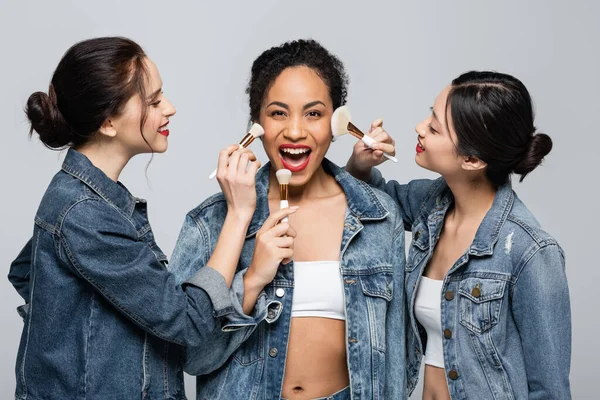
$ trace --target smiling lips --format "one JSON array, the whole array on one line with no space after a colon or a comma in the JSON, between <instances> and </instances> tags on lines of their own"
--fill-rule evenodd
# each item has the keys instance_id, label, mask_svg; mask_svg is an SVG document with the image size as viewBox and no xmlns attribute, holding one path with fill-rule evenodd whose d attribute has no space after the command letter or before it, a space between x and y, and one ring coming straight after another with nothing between
<instances>
[{"instance_id":1,"label":"smiling lips","mask_svg":"<svg viewBox=\"0 0 600 400\"><path fill-rule=\"evenodd\" d=\"M282 144L279 148L280 158L284 167L284 168L288 169L293 172L298 172L304 170L308 164L310 160L310 156L312 151L310 147L305 145L291 144Z\"/></svg>"},{"instance_id":2,"label":"smiling lips","mask_svg":"<svg viewBox=\"0 0 600 400\"><path fill-rule=\"evenodd\" d=\"M158 128L158 133L166 137L170 136L169 135L169 131L167 128L169 122L168 122Z\"/></svg>"},{"instance_id":3,"label":"smiling lips","mask_svg":"<svg viewBox=\"0 0 600 400\"><path fill-rule=\"evenodd\" d=\"M425 151L425 149L421 143L419 139L418 138L418 142L416 146L416 151L417 153L421 153Z\"/></svg>"}]
</instances>

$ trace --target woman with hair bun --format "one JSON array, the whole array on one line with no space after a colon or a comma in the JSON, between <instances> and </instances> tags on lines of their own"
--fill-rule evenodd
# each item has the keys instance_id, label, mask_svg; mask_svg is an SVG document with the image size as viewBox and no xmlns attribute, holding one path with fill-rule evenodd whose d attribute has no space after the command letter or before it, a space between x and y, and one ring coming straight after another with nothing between
<instances>
[{"instance_id":1,"label":"woman with hair bun","mask_svg":"<svg viewBox=\"0 0 600 400\"><path fill-rule=\"evenodd\" d=\"M219 167L225 177L218 179L229 206L219 242L207 265L180 285L166 267L167 259L156 243L148 220L146 202L133 196L118 180L120 173L133 156L144 153L161 153L167 150L169 133L168 124L176 110L163 94L161 77L156 66L135 42L118 36L79 41L65 53L54 72L48 93L36 92L28 100L26 110L32 128L46 146L53 149L69 148L62 167L51 182L36 213L33 237L10 267L9 279L27 303L18 309L25 322L17 358L16 399L185 399L182 367L184 345L204 349L198 362L213 363L216 344L241 342L252 326L251 322L229 335L214 336L237 315L234 275L245 233L240 221L251 218L256 200L254 176L259 166L250 150L237 151L237 145L225 149L220 156ZM279 211L280 219L293 211Z\"/></svg>"},{"instance_id":2,"label":"woman with hair bun","mask_svg":"<svg viewBox=\"0 0 600 400\"><path fill-rule=\"evenodd\" d=\"M405 227L413 236L406 263L405 287L408 305L407 350L408 389L411 393L416 385L422 357L426 363L423 399L432 400L476 398L487 399L570 399L571 316L564 255L556 240L542 229L536 219L512 190L510 179L512 173L521 175L520 181L536 168L553 147L550 136L536 131L531 98L524 84L512 76L495 72L472 71L458 77L438 95L428 117L417 125L416 161L417 165L442 175L438 180L416 180L402 185L395 181L385 182L380 173L372 168L384 161L382 151L394 153L394 142L383 128L381 119L374 121L370 135L380 142L374 151L358 143L347 165L350 173L384 190L398 202L402 211Z\"/></svg>"}]
</instances>

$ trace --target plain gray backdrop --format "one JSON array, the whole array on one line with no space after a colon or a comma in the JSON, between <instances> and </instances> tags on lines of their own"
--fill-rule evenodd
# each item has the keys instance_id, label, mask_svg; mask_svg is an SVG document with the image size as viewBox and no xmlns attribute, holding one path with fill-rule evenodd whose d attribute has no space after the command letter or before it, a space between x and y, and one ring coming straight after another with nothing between
<instances>
[{"instance_id":1,"label":"plain gray backdrop","mask_svg":"<svg viewBox=\"0 0 600 400\"><path fill-rule=\"evenodd\" d=\"M0 1L1 80L0 110L4 134L0 164L2 172L0 258L0 399L14 397L14 365L23 323L15 310L22 302L6 278L10 263L31 235L35 211L50 179L60 167L64 153L47 150L36 137L29 141L23 107L31 92L47 89L53 71L65 50L77 41L95 36L122 35L138 41L158 66L164 82L164 92L179 110L171 122L168 153L155 156L145 178L145 167L151 156L137 156L125 170L120 179L135 195L148 199L151 220L158 243L168 255L172 252L185 213L220 188L215 181L207 181L220 149L241 139L245 132L248 110L245 89L252 61L265 49L295 38L315 38L344 61L351 79L348 101L358 126L367 129L372 118L381 117L397 144L398 164L385 163L384 176L402 181L435 176L414 165L415 124L427 115L436 95L456 76L470 69L491 69L513 74L523 81L535 99L538 129L552 136L554 147L543 166L514 187L548 232L554 235L566 251L568 276L572 298L573 344L571 378L574 399L592 399L597 391L597 361L600 355L597 290L600 280L597 251L597 182L600 70L599 2L591 1L363 1L225 1L221 2L135 1ZM339 164L344 164L355 140L348 136L332 144L328 157ZM186 376L188 397L194 398L194 379ZM259 142L252 146L263 163L267 160ZM420 387L412 398L420 398Z\"/></svg>"}]
</instances>

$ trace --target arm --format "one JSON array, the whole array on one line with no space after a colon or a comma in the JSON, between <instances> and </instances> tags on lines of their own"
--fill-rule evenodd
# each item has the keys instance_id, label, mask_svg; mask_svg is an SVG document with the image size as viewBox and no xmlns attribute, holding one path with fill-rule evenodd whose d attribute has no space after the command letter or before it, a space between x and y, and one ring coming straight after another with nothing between
<instances>
[{"instance_id":1,"label":"arm","mask_svg":"<svg viewBox=\"0 0 600 400\"><path fill-rule=\"evenodd\" d=\"M386 359L385 398L396 399L402 399L407 398L406 369L406 343L405 338L406 326L405 322L406 318L406 312L404 284L404 269L405 265L404 256L404 231L401 221L395 230L393 244L393 266L394 270L393 285L393 296L391 302L389 303L386 318Z\"/></svg>"},{"instance_id":2,"label":"arm","mask_svg":"<svg viewBox=\"0 0 600 400\"><path fill-rule=\"evenodd\" d=\"M31 267L32 243L33 238L31 238L23 248L15 260L11 263L8 278L15 289L27 304L29 301L29 280Z\"/></svg>"},{"instance_id":3,"label":"arm","mask_svg":"<svg viewBox=\"0 0 600 400\"><path fill-rule=\"evenodd\" d=\"M437 181L427 180L414 180L405 185L393 180L386 183L380 171L374 167L384 162L383 153L395 154L395 144L392 138L383 128L383 119L373 121L368 135L379 142L372 149L367 147L361 142L357 142L353 148L353 152L346 165L345 170L356 178L363 181L376 188L385 192L393 198L400 208L404 223L405 230L410 231L415 220L424 203L429 197Z\"/></svg>"},{"instance_id":4,"label":"arm","mask_svg":"<svg viewBox=\"0 0 600 400\"><path fill-rule=\"evenodd\" d=\"M516 324L520 334L524 354L529 393L529 399L571 399L569 378L571 351L571 325L570 302L563 254L557 244L547 244L541 248L526 261L513 288L512 299L512 308Z\"/></svg>"},{"instance_id":5,"label":"arm","mask_svg":"<svg viewBox=\"0 0 600 400\"><path fill-rule=\"evenodd\" d=\"M218 273L208 268L200 270L183 286L176 285L175 278L157 259L147 243L139 237L136 228L115 208L102 200L86 199L75 204L65 216L58 234L60 244L58 253L65 265L75 274L90 284L121 313L142 329L162 339L182 345L203 345L219 326L220 318L233 311L225 279Z\"/></svg>"},{"instance_id":6,"label":"arm","mask_svg":"<svg viewBox=\"0 0 600 400\"><path fill-rule=\"evenodd\" d=\"M224 317L219 329L226 332L216 332L201 346L191 346L186 349L185 371L193 375L200 375L210 373L225 363L233 353L252 333L258 323L266 318L269 307L277 305L277 301L267 301L264 295L260 296L263 286L271 280L273 276L261 274L263 267L258 273L251 271L257 268L252 267L239 271L233 276L231 288L228 293L234 312ZM188 215L181 230L169 267L179 283L188 277L207 267L206 260L211 253L211 244L210 231L201 218L193 218ZM292 213L296 210L292 208L278 211L269 217L272 221L276 221ZM275 236L281 231L280 235L286 233L295 237L295 233L282 224L276 226ZM224 238L225 231L222 229L217 243L217 247L235 238ZM263 266L269 264L261 254L253 259ZM279 265L280 259L276 259L270 273L274 273ZM240 251L234 254L235 266L237 266L241 251L241 244ZM240 239L243 244L245 232ZM273 246L267 246L270 250L275 250ZM210 260L214 259L215 250ZM257 248L265 248L259 244ZM270 226L267 221L264 226Z\"/></svg>"}]
</instances>

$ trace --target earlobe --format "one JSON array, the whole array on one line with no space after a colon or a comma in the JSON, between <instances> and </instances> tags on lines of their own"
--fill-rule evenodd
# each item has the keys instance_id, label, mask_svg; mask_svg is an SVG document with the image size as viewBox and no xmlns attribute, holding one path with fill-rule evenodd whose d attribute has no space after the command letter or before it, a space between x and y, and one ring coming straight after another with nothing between
<instances>
[{"instance_id":1,"label":"earlobe","mask_svg":"<svg viewBox=\"0 0 600 400\"><path fill-rule=\"evenodd\" d=\"M116 136L117 132L113 125L111 120L106 120L102 125L99 130L100 134L107 136L112 138Z\"/></svg>"},{"instance_id":2,"label":"earlobe","mask_svg":"<svg viewBox=\"0 0 600 400\"><path fill-rule=\"evenodd\" d=\"M473 156L468 156L463 158L462 168L466 170L474 171L481 170L486 168L487 164L477 157Z\"/></svg>"}]
</instances>

